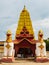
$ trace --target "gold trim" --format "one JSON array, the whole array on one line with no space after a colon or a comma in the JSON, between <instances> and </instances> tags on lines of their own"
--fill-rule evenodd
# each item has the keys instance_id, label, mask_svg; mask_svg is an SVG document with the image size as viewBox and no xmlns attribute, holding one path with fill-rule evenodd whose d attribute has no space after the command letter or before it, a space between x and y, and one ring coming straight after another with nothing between
<instances>
[{"instance_id":1,"label":"gold trim","mask_svg":"<svg viewBox=\"0 0 49 65\"><path fill-rule=\"evenodd\" d=\"M8 49L12 46L9 45L9 42L6 46L7 50Z\"/></svg>"},{"instance_id":2,"label":"gold trim","mask_svg":"<svg viewBox=\"0 0 49 65\"><path fill-rule=\"evenodd\" d=\"M41 44L42 45L38 46L39 48L43 49L45 47Z\"/></svg>"}]
</instances>

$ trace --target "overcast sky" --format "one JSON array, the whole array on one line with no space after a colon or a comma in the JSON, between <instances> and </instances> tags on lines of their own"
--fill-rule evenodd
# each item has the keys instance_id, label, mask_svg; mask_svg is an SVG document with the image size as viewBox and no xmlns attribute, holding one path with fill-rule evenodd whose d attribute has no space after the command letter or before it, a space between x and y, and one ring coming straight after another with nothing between
<instances>
[{"instance_id":1,"label":"overcast sky","mask_svg":"<svg viewBox=\"0 0 49 65\"><path fill-rule=\"evenodd\" d=\"M29 11L31 20L32 20L32 24L34 29L35 35L36 40L37 38L38 32L41 28L42 29L44 33L44 37L46 40L49 36L49 0L0 0L0 40L6 40L6 32L9 28L12 32L12 37L14 40L15 34L15 33L17 26L20 14L20 13L22 10L25 4L27 10Z\"/></svg>"}]
</instances>

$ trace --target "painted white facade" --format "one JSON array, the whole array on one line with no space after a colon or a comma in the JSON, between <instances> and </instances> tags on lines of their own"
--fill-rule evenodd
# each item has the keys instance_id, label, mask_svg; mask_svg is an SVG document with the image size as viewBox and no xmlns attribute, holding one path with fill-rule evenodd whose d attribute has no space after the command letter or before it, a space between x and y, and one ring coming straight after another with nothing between
<instances>
[{"instance_id":1,"label":"painted white facade","mask_svg":"<svg viewBox=\"0 0 49 65\"><path fill-rule=\"evenodd\" d=\"M14 43L12 42L10 43L4 43L4 56L12 56L14 52ZM10 48L9 49L5 46L8 44L10 45Z\"/></svg>"},{"instance_id":2,"label":"painted white facade","mask_svg":"<svg viewBox=\"0 0 49 65\"><path fill-rule=\"evenodd\" d=\"M39 41L37 44L36 42L36 51L35 49L36 56L41 56L39 55L46 56L47 55L46 52L46 43L44 41L42 44L44 47L43 49L39 48L39 47L41 44Z\"/></svg>"}]
</instances>

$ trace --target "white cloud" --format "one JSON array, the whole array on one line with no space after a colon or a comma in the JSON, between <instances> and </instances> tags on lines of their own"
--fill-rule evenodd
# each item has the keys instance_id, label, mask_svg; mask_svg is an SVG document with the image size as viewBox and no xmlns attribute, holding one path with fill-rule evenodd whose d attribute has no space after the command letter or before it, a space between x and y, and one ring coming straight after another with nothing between
<instances>
[{"instance_id":1,"label":"white cloud","mask_svg":"<svg viewBox=\"0 0 49 65\"><path fill-rule=\"evenodd\" d=\"M41 28L43 30L44 34L44 38L48 38L49 36L49 18L46 18L44 19L32 22L33 24L33 26L35 30L34 29L35 33L36 39L38 35L38 32Z\"/></svg>"},{"instance_id":2,"label":"white cloud","mask_svg":"<svg viewBox=\"0 0 49 65\"><path fill-rule=\"evenodd\" d=\"M13 24L8 27L6 28L9 29L12 31L12 39L15 39L15 36L17 28L17 24Z\"/></svg>"},{"instance_id":3,"label":"white cloud","mask_svg":"<svg viewBox=\"0 0 49 65\"><path fill-rule=\"evenodd\" d=\"M17 26L18 21L20 13L24 6L25 4L26 6L26 10L27 8L30 14L30 16L33 22L32 21L35 32L35 36L36 38L39 30L40 29L42 29L44 33L44 38L45 38L49 37L49 0L0 0L0 40L5 40L6 39L6 35L5 35L7 30L8 30L9 27L12 31L13 33L12 37L13 36L14 39L15 30Z\"/></svg>"}]
</instances>

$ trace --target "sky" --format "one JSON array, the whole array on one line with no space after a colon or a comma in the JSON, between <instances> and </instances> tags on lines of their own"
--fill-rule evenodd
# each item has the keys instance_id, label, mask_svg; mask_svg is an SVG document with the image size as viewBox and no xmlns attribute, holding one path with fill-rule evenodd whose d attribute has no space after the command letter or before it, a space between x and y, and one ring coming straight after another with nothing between
<instances>
[{"instance_id":1,"label":"sky","mask_svg":"<svg viewBox=\"0 0 49 65\"><path fill-rule=\"evenodd\" d=\"M15 39L15 34L18 24L19 17L22 10L23 10L25 4L27 10L29 11L31 20L32 21L32 25L34 29L35 37L37 40L38 38L38 32L41 28L43 31L44 35L44 39L45 39L49 38L49 0L0 0L0 41L2 41L6 40L6 33L9 28L12 32L12 39Z\"/></svg>"}]
</instances>

